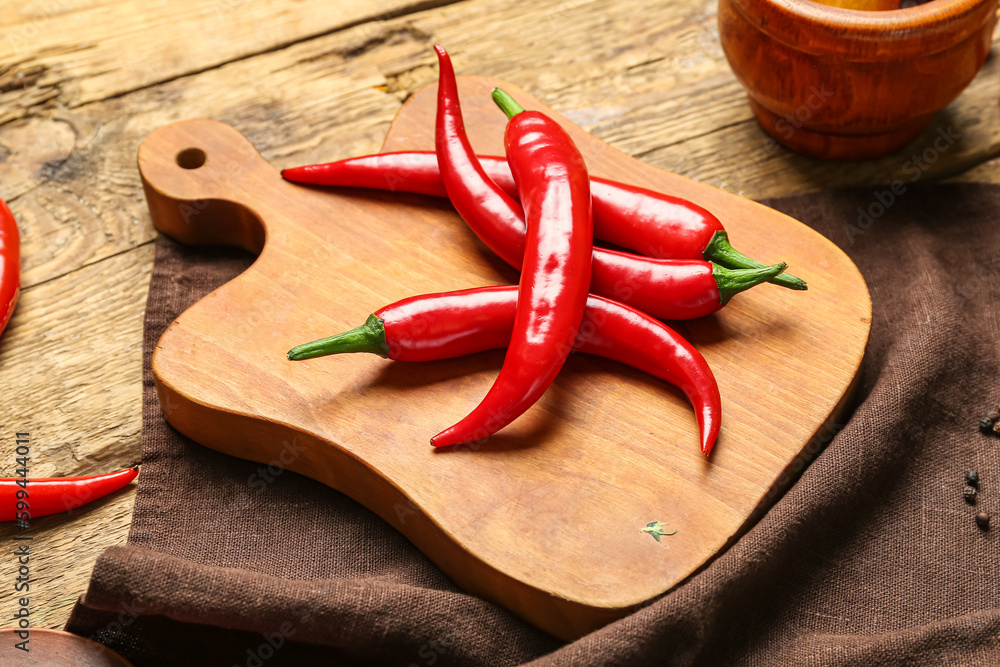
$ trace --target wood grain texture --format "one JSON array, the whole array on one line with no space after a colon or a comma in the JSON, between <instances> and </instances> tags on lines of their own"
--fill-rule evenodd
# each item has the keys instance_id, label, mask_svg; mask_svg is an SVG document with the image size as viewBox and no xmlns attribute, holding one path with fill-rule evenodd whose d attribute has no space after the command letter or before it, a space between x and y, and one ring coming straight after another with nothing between
<instances>
[{"instance_id":1,"label":"wood grain texture","mask_svg":"<svg viewBox=\"0 0 1000 667\"><path fill-rule=\"evenodd\" d=\"M140 461L142 316L152 261L152 247L148 245L23 291L16 316L0 341L0 423L3 438L0 459L0 476L11 477L15 472L15 432L28 432L31 447L29 467L31 477L88 475L120 469ZM32 626L61 627L85 586L96 558L110 545L122 543L127 535L136 485L132 484L116 494L65 514L33 520L27 534L31 536ZM13 575L0 596L0 606L6 615L4 628L16 624L8 619L17 609ZM23 534L13 523L0 524L0 540L9 545L13 536Z\"/></svg>"},{"instance_id":2,"label":"wood grain texture","mask_svg":"<svg viewBox=\"0 0 1000 667\"><path fill-rule=\"evenodd\" d=\"M33 438L31 476L46 477L79 475L118 470L138 461L138 445L140 429L142 312L152 263L152 246L145 247L23 291L17 306L17 314L0 340L3 369L0 379L6 429L31 432ZM0 461L0 470L13 477L14 455ZM61 318L54 315L71 311L72 317ZM38 392L24 391L22 387L37 387ZM122 450L131 452L123 461ZM93 354L95 348L105 354ZM88 468L79 466L86 460ZM65 437L75 431L76 437Z\"/></svg>"},{"instance_id":3,"label":"wood grain texture","mask_svg":"<svg viewBox=\"0 0 1000 667\"><path fill-rule=\"evenodd\" d=\"M723 394L725 422L712 460L702 458L691 410L677 394L602 360L573 358L537 406L487 442L443 451L430 448L427 438L474 407L495 377L497 354L433 364L409 365L356 357L290 363L283 353L295 344L352 328L376 308L409 295L515 281L441 202L318 191L289 185L234 130L210 121L191 121L160 128L140 146L139 163L155 225L187 244L235 244L261 254L251 269L180 315L159 341L152 364L167 421L200 443L240 457L265 462L276 460L289 441L300 440L306 452L287 466L347 493L393 524L468 591L493 599L558 637L575 638L627 613L680 582L710 559L741 529L774 483L839 406L860 363L870 325L870 302L864 282L851 262L825 238L781 214L719 190L641 164L557 117L571 133L594 172L694 199L717 214L749 254L774 262L776 249L814 287L807 293L791 293L769 285L741 296L718 315L682 325L716 371ZM466 125L477 151L501 152L505 120L488 93L500 84L526 106L553 113L522 91L496 79L460 78ZM403 105L383 150L427 149L433 145L434 89L424 89ZM639 530L651 520L667 520L680 536L659 544ZM192 150L203 151L204 166L181 168Z\"/></svg>"},{"instance_id":4,"label":"wood grain texture","mask_svg":"<svg viewBox=\"0 0 1000 667\"><path fill-rule=\"evenodd\" d=\"M869 159L891 154L921 134L935 114L956 98L976 75L987 56L997 19L997 0L943 0L894 12L850 11L805 0L720 0L720 40L735 74L747 90L752 109L763 128L781 144L811 156L834 159Z\"/></svg>"},{"instance_id":5,"label":"wood grain texture","mask_svg":"<svg viewBox=\"0 0 1000 667\"><path fill-rule=\"evenodd\" d=\"M437 39L450 47L460 73L487 73L515 81L595 135L649 163L752 198L895 180L928 182L953 175L1000 153L1000 59L991 59L966 92L916 142L897 155L863 164L828 163L808 159L781 148L756 125L742 89L729 70L717 40L714 7L690 2L651 9L639 1L623 0L609 19L599 2L543 2L511 15L498 0L474 0L393 20L368 23L102 102L44 112L29 119L0 125L0 143L10 154L0 165L0 193L25 223L24 281L30 285L149 241L153 237L134 167L134 151L143 137L160 125L189 117L213 117L241 129L277 167L322 161L375 151L402 99L435 77L430 44ZM933 147L941 132L954 139L942 153ZM535 52L550 40L545 58ZM638 34L628 26L644 26Z\"/></svg>"},{"instance_id":6,"label":"wood grain texture","mask_svg":"<svg viewBox=\"0 0 1000 667\"><path fill-rule=\"evenodd\" d=\"M0 1L0 102L0 197L9 200L22 228L25 297L36 305L17 309L11 326L31 333L0 338L0 462L14 460L13 430L27 419L46 437L45 458L35 463L47 473L93 473L103 464L132 460L139 441L141 320L154 234L135 164L136 147L156 127L189 117L212 117L226 122L247 135L273 165L284 167L377 151L401 102L436 75L430 44L439 40L449 48L460 74L492 74L516 83L597 136L649 163L755 199L847 186L879 186L895 179L928 183L947 178L1000 183L1000 65L996 45L979 75L913 144L882 160L851 164L811 160L780 147L756 125L743 89L729 70L719 43L715 0L685 0L652 4L635 0L548 0L514 5L496 0L469 0L390 18L383 16L340 30L338 20L323 27L321 37L308 21L280 19L281 45L248 29L279 13L307 12L303 3L254 2L253 18L209 33L203 12L230 14L225 6L181 0L177 11L121 0L56 0L52 2ZM126 539L130 500L120 514L98 524L88 512L67 523L52 518L45 535L68 537L49 553L35 599L44 612L35 617L37 624L61 628L73 598L84 591L95 554ZM114 294L122 282L120 259L134 253L136 269L127 279L135 295L105 309L105 333L96 336L92 318L79 318L67 296L86 282L97 293ZM49 330L60 330L67 341L87 340L86 346L61 349L58 364L36 368L30 360L32 347ZM226 65L177 54L172 42L200 49L208 40ZM959 139L942 154L931 150L939 132L957 132ZM54 443L86 443L89 452L78 461ZM0 586L0 608L12 613L14 591ZM347 6L337 1L318 10L324 17ZM160 22L160 30L133 30L141 21ZM78 538L89 540L85 554L69 546ZM60 382L62 365L74 369L71 382ZM83 56L82 43L101 55Z\"/></svg>"},{"instance_id":7,"label":"wood grain texture","mask_svg":"<svg viewBox=\"0 0 1000 667\"><path fill-rule=\"evenodd\" d=\"M445 3L449 0L341 0L336 3L308 0L292 5L262 0L217 0L213 2L154 0L141 3L141 9L122 12L121 3L94 3L64 12L57 1L53 10L27 14L0 29L0 61L9 64L0 74L0 122L16 118L25 110L59 103L77 106L203 70L298 41L357 24L368 24ZM177 40L177 34L197 35L197 39Z\"/></svg>"},{"instance_id":8,"label":"wood grain texture","mask_svg":"<svg viewBox=\"0 0 1000 667\"><path fill-rule=\"evenodd\" d=\"M77 598L85 592L95 560L111 545L124 543L131 519L136 487L135 482L124 489L72 512L33 520L29 531L25 534L13 524L0 524L0 537L6 545L15 545L14 536L31 535L30 575L33 581L29 594L32 627L63 627ZM16 568L9 568L9 589L0 600L5 614L4 628L15 627L17 623L9 620L18 608L17 601L22 595L13 590ZM88 468L79 472L94 472Z\"/></svg>"}]
</instances>

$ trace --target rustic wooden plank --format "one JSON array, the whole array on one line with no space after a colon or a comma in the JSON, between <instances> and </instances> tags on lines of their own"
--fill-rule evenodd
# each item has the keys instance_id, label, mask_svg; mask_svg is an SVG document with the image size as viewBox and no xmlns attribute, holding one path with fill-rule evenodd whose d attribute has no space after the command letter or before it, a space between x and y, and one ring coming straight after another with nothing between
<instances>
[{"instance_id":1,"label":"rustic wooden plank","mask_svg":"<svg viewBox=\"0 0 1000 667\"><path fill-rule=\"evenodd\" d=\"M14 30L19 37L30 38L34 33L43 30L47 22L58 16L62 16L99 6L120 3L121 0L30 0L26 2L6 2L0 3L0 25L5 26L7 30Z\"/></svg>"},{"instance_id":2,"label":"rustic wooden plank","mask_svg":"<svg viewBox=\"0 0 1000 667\"><path fill-rule=\"evenodd\" d=\"M23 291L16 313L0 341L0 394L5 398L0 406L0 422L6 432L0 445L0 476L12 476L14 443L8 436L17 430L33 433L31 476L41 477L83 474L82 469L119 469L137 461L140 426L142 317L152 260L152 248L149 244Z\"/></svg>"},{"instance_id":3,"label":"rustic wooden plank","mask_svg":"<svg viewBox=\"0 0 1000 667\"><path fill-rule=\"evenodd\" d=\"M994 58L989 61L964 94L935 117L928 129L916 140L893 155L865 162L828 162L805 157L780 147L751 119L675 144L654 148L642 153L644 160L752 198L782 196L831 188L889 184L897 180L906 185L939 181L964 172L996 156L1000 150L1000 109L994 101L1000 96L1000 61Z\"/></svg>"},{"instance_id":4,"label":"rustic wooden plank","mask_svg":"<svg viewBox=\"0 0 1000 667\"><path fill-rule=\"evenodd\" d=\"M309 140L312 117L330 114L331 105L340 108L341 132L332 134L346 145L360 151L376 147L398 104L396 98L374 89L385 81L372 67L354 68L328 85L316 82L318 63L290 69L286 60L270 58L262 63L241 62L215 69L202 75L67 112L18 121L0 127L0 145L6 148L9 158L0 165L0 196L7 198L22 227L23 283L29 287L149 241L154 236L135 165L135 148L147 134L163 124L193 116L214 116L244 127L260 146L286 146ZM308 48L297 47L289 50L306 58L313 53ZM359 35L355 30L341 45L349 49Z\"/></svg>"},{"instance_id":5,"label":"rustic wooden plank","mask_svg":"<svg viewBox=\"0 0 1000 667\"><path fill-rule=\"evenodd\" d=\"M754 198L905 178L914 165L908 158L932 147L936 129L897 156L862 164L826 163L804 158L777 146L753 121L742 90L729 71L715 37L713 9L693 2L652 9L635 0L619 2L611 19L600 1L541 3L510 17L498 0L475 0L391 20L370 23L117 98L0 127L0 144L13 154L0 165L1 195L10 198L32 191L14 203L14 210L25 222L25 281L29 285L150 240L152 236L133 163L135 147L150 131L167 122L193 116L218 117L247 134L268 158L281 166L332 159L375 150L401 99L436 76L429 44L436 39L450 46L460 73L488 72L515 81L612 145L662 167ZM925 182L960 172L1000 151L999 62L993 58L973 84L941 117L934 128L952 126L961 138L920 175ZM632 22L640 32L624 30Z\"/></svg>"},{"instance_id":6,"label":"rustic wooden plank","mask_svg":"<svg viewBox=\"0 0 1000 667\"><path fill-rule=\"evenodd\" d=\"M583 45L567 39L548 19L553 5L536 5L537 16L508 26L486 25L481 31L471 17L459 24L439 22L438 16L468 11L465 4L408 18L412 25L450 47L460 73L485 73L515 81L589 131L622 150L657 166L754 198L794 194L827 188L886 183L896 180L928 182L954 176L1000 153L1000 59L993 57L961 96L938 115L922 137L892 156L865 162L829 162L803 157L777 145L754 121L743 90L730 71L718 40L714 3L680 3L662 8L627 2L615 3L614 12L600 11L601 1L555 4L561 26L582 34L607 34L607 38ZM406 81L408 93L434 77L433 61L428 53L417 53L389 62L388 76ZM514 43L500 52L495 35ZM545 44L545 59L534 57L540 44ZM550 55L548 42L555 43ZM1000 31L993 42L1000 43Z\"/></svg>"},{"instance_id":7,"label":"rustic wooden plank","mask_svg":"<svg viewBox=\"0 0 1000 667\"><path fill-rule=\"evenodd\" d=\"M75 601L85 590L96 560L108 547L126 542L137 485L133 483L124 489L72 512L33 520L28 531L22 531L14 524L0 524L0 539L7 545L30 544L30 588L28 592L31 627L63 628ZM8 566L9 582L0 593L0 607L5 615L1 627L14 627L16 623L8 620L19 607L16 601L25 594L14 591L15 568ZM15 535L33 537L30 542L12 542ZM88 467L86 472L97 472ZM9 562L15 562L11 555Z\"/></svg>"},{"instance_id":8,"label":"rustic wooden plank","mask_svg":"<svg viewBox=\"0 0 1000 667\"><path fill-rule=\"evenodd\" d=\"M96 474L120 469L139 462L141 421L141 357L142 319L152 261L152 244L146 245L25 290L8 329L0 342L0 476L14 476L16 432L30 433L30 477ZM32 626L61 627L75 598L84 590L96 557L110 546L122 543L128 534L135 484L126 490L65 515L45 517L31 522L32 547L31 574L38 581L31 589ZM0 588L0 609L5 610L5 627L18 597L13 585ZM13 535L22 533L13 523L0 525L0 539L9 544Z\"/></svg>"},{"instance_id":9,"label":"rustic wooden plank","mask_svg":"<svg viewBox=\"0 0 1000 667\"><path fill-rule=\"evenodd\" d=\"M155 0L144 2L92 2L68 12L57 1L52 12L37 7L17 12L15 2L5 3L0 15L20 15L0 31L0 123L51 105L72 107L179 77L360 23L376 25L378 21L445 3L450 0L341 0L335 3L318 0L303 0L292 5L264 0L220 0L209 3L193 0Z\"/></svg>"}]
</instances>

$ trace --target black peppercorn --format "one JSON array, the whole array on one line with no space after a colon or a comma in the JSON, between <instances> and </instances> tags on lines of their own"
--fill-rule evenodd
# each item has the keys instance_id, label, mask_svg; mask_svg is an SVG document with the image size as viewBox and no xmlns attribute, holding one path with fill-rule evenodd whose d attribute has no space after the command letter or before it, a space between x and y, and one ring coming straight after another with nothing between
<instances>
[{"instance_id":1,"label":"black peppercorn","mask_svg":"<svg viewBox=\"0 0 1000 667\"><path fill-rule=\"evenodd\" d=\"M990 521L990 517L989 513L985 512L978 512L975 516L976 523L979 528L983 530L988 530Z\"/></svg>"},{"instance_id":2,"label":"black peppercorn","mask_svg":"<svg viewBox=\"0 0 1000 667\"><path fill-rule=\"evenodd\" d=\"M982 419L979 424L979 430L984 434L992 434L994 426L998 423L997 420L993 420L988 417Z\"/></svg>"},{"instance_id":3,"label":"black peppercorn","mask_svg":"<svg viewBox=\"0 0 1000 667\"><path fill-rule=\"evenodd\" d=\"M971 486L966 486L964 490L964 497L967 503L974 505L977 491L975 487Z\"/></svg>"},{"instance_id":4,"label":"black peppercorn","mask_svg":"<svg viewBox=\"0 0 1000 667\"><path fill-rule=\"evenodd\" d=\"M970 470L965 473L965 480L968 485L971 486L977 487L979 483L979 477L978 472L974 470Z\"/></svg>"}]
</instances>

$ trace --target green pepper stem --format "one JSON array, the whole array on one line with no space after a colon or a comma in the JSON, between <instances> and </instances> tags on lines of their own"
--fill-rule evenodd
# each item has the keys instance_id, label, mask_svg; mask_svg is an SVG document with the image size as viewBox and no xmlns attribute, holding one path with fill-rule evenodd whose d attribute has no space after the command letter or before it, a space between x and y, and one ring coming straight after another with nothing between
<instances>
[{"instance_id":1,"label":"green pepper stem","mask_svg":"<svg viewBox=\"0 0 1000 667\"><path fill-rule=\"evenodd\" d=\"M727 231L716 231L703 252L703 259L711 261L732 269L758 269L767 267L767 265L750 258L737 251L729 242ZM789 274L781 273L768 281L793 290L807 290L807 283L801 279Z\"/></svg>"},{"instance_id":2,"label":"green pepper stem","mask_svg":"<svg viewBox=\"0 0 1000 667\"><path fill-rule=\"evenodd\" d=\"M739 293L769 280L780 274L788 265L782 263L757 269L729 269L713 263L713 274L720 293L720 301L723 306L727 304L732 297Z\"/></svg>"},{"instance_id":3,"label":"green pepper stem","mask_svg":"<svg viewBox=\"0 0 1000 667\"><path fill-rule=\"evenodd\" d=\"M288 359L295 361L342 353L367 352L376 354L384 358L388 357L389 347L386 340L383 322L380 318L373 314L368 317L365 324L346 332L300 345L293 348L287 354Z\"/></svg>"},{"instance_id":4,"label":"green pepper stem","mask_svg":"<svg viewBox=\"0 0 1000 667\"><path fill-rule=\"evenodd\" d=\"M496 104L505 112L509 119L516 115L525 111L508 93L499 88L495 88L492 93L492 97Z\"/></svg>"}]
</instances>

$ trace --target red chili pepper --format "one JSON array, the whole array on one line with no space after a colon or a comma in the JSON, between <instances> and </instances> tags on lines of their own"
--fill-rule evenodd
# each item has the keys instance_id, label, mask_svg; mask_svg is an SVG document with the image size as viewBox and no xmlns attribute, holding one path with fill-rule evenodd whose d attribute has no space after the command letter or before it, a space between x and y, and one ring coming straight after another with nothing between
<instances>
[{"instance_id":1,"label":"red chili pepper","mask_svg":"<svg viewBox=\"0 0 1000 667\"><path fill-rule=\"evenodd\" d=\"M702 259L736 269L765 268L763 264L745 256L732 247L722 224L713 214L692 202L654 191L598 177L591 176L594 233L596 238L653 258L682 259ZM403 191L439 197L447 196L435 152L415 152L388 153L352 158L336 162L286 169L281 172L285 179L295 182L329 186L340 186ZM516 188L505 158L493 156L477 156L486 174L507 195L516 198ZM783 272L768 281L791 289L804 290L807 286L805 281Z\"/></svg>"},{"instance_id":2,"label":"red chili pepper","mask_svg":"<svg viewBox=\"0 0 1000 667\"><path fill-rule=\"evenodd\" d=\"M517 293L515 286L497 286L407 298L375 311L362 326L341 334L295 347L287 353L290 360L302 360L333 354L353 352L371 352L390 359L405 362L442 360L506 347L510 340L514 322ZM641 312L602 297L590 295L573 349L621 362L648 373L680 388L694 406L700 433L701 449L707 456L717 439L721 418L721 401L718 385L705 359L694 347L669 327Z\"/></svg>"},{"instance_id":3,"label":"red chili pepper","mask_svg":"<svg viewBox=\"0 0 1000 667\"><path fill-rule=\"evenodd\" d=\"M92 501L110 494L131 482L138 475L138 467L128 469L106 474L81 477L74 477L31 479L20 478L0 479L0 521L26 520L72 510Z\"/></svg>"},{"instance_id":4,"label":"red chili pepper","mask_svg":"<svg viewBox=\"0 0 1000 667\"><path fill-rule=\"evenodd\" d=\"M19 232L16 221L5 201L0 200L0 334L4 330L13 312L19 295L20 283L20 249Z\"/></svg>"},{"instance_id":5,"label":"red chili pepper","mask_svg":"<svg viewBox=\"0 0 1000 667\"><path fill-rule=\"evenodd\" d=\"M759 269L730 269L702 260L678 260L646 258L618 251L594 248L590 291L632 306L660 319L677 320L697 318L716 312L736 294L780 274L787 265L781 264ZM503 260L520 270L525 251L525 222L521 205L497 186L481 168L465 135L453 72L445 52L442 59L440 91L443 86L451 93L443 108L459 110L446 116L453 140L437 144L442 166L451 165L456 176L449 179L453 204L475 234ZM383 174L380 178L394 181L393 174Z\"/></svg>"},{"instance_id":6,"label":"red chili pepper","mask_svg":"<svg viewBox=\"0 0 1000 667\"><path fill-rule=\"evenodd\" d=\"M461 217L465 220L483 242L507 262L520 269L525 258L526 229L524 213L521 205L497 186L487 175L475 154L465 131L454 70L449 56L441 45L434 46L439 59L439 79L435 142L440 177L448 197ZM589 183L574 184L586 192L588 202L585 208L590 220L586 227L592 230L592 218L589 201ZM516 226L521 232L520 244L508 243L509 228ZM586 253L589 272L592 232ZM506 226L492 222L501 220L507 222ZM548 159L548 155L539 155L538 159Z\"/></svg>"},{"instance_id":7,"label":"red chili pepper","mask_svg":"<svg viewBox=\"0 0 1000 667\"><path fill-rule=\"evenodd\" d=\"M592 219L589 179L583 157L561 126L539 112L526 112L507 96L499 97L496 89L493 97L510 118L505 134L506 153L523 206L527 229L513 330L504 363L491 389L479 405L463 419L430 439L434 446L443 447L482 439L503 428L532 406L553 381L571 349L585 309L591 277ZM478 166L464 133L453 68L445 50L436 44L440 65L436 138L442 176L447 188L453 183L491 182L480 169L452 157L467 153ZM471 184L449 192L453 202L467 209L479 206L487 213L491 212L491 196L481 196Z\"/></svg>"},{"instance_id":8,"label":"red chili pepper","mask_svg":"<svg viewBox=\"0 0 1000 667\"><path fill-rule=\"evenodd\" d=\"M736 294L768 280L781 273L787 265L783 264L757 269L728 269L712 262L690 259L654 259L602 248L593 248L590 291L634 307L659 319L682 320L705 316L718 311ZM455 190L452 202L472 231L494 252L506 262L519 269L524 255L526 234L523 212L520 204L504 192L472 163L471 145L467 156L441 157L461 166L463 178L455 178L450 186Z\"/></svg>"}]
</instances>

